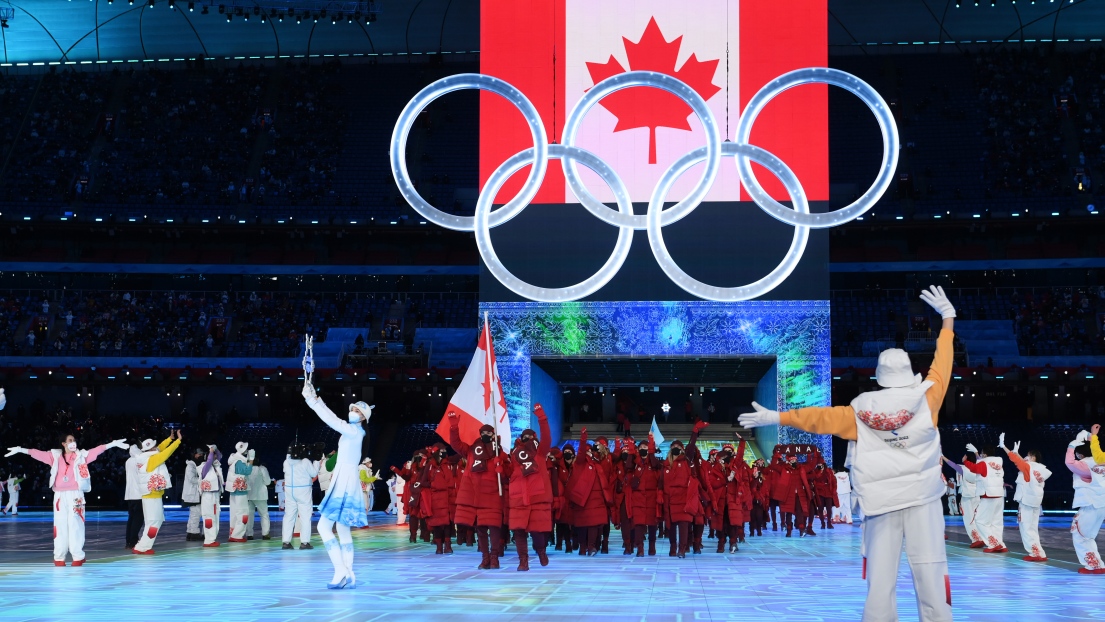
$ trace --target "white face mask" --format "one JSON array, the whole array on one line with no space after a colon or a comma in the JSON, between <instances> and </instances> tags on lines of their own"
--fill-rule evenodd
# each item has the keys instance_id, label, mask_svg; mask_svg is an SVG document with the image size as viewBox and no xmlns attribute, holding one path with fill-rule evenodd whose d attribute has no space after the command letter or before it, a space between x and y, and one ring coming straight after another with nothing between
<instances>
[{"instance_id":1,"label":"white face mask","mask_svg":"<svg viewBox=\"0 0 1105 622\"><path fill-rule=\"evenodd\" d=\"M362 420L362 416L359 411L351 410L348 414L348 418L349 422L353 423L357 423Z\"/></svg>"},{"instance_id":2,"label":"white face mask","mask_svg":"<svg viewBox=\"0 0 1105 622\"><path fill-rule=\"evenodd\" d=\"M77 443L75 442L71 442L66 445L66 449L71 452L75 452L77 449Z\"/></svg>"}]
</instances>

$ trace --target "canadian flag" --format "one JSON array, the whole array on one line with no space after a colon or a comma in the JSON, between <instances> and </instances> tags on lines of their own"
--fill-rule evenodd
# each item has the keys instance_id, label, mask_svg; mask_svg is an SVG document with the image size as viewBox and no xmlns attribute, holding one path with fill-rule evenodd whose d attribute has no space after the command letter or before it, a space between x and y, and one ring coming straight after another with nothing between
<instances>
[{"instance_id":1,"label":"canadian flag","mask_svg":"<svg viewBox=\"0 0 1105 622\"><path fill-rule=\"evenodd\" d=\"M827 0L696 0L692 3L661 0L481 0L481 72L504 79L520 89L538 109L550 141L560 142L566 116L587 90L605 78L628 71L645 70L669 74L689 85L708 103L724 140L734 138L738 115L762 85L793 69L827 66ZM686 102L663 90L642 87L625 89L607 96L591 109L580 127L574 144L595 153L618 173L635 203L647 202L662 173L679 157L706 144L705 131ZM810 201L828 200L828 159L827 86L814 84L787 91L771 102L754 124L750 142L780 157L797 175ZM480 144L480 186L497 167L514 154L533 145L522 115L498 95L481 93ZM712 201L748 201L732 162L727 160L705 200ZM559 162L552 162L535 203L579 202L566 186ZM702 164L687 172L673 187L668 201L680 201L700 177ZM591 172L579 167L589 190L606 203L614 202L612 192ZM516 194L529 169L523 169L504 185L495 203L504 203ZM757 166L757 178L779 201L788 199L779 182Z\"/></svg>"},{"instance_id":2,"label":"canadian flag","mask_svg":"<svg viewBox=\"0 0 1105 622\"><path fill-rule=\"evenodd\" d=\"M512 445L510 423L500 380L486 313L484 323L477 348L463 379L452 397L436 430L437 434L448 441L450 434L449 412L455 412L459 419L459 431L461 440L471 445L479 436L479 429L484 425L493 425L505 448Z\"/></svg>"}]
</instances>

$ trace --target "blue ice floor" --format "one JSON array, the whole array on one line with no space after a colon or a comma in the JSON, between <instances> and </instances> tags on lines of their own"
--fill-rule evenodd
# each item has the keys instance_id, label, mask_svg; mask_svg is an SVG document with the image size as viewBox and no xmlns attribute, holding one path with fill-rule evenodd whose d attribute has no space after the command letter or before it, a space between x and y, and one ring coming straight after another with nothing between
<instances>
[{"instance_id":1,"label":"blue ice floor","mask_svg":"<svg viewBox=\"0 0 1105 622\"><path fill-rule=\"evenodd\" d=\"M713 553L717 543L707 540L705 553L681 559L663 557L622 557L618 532L612 532L611 554L590 558L552 552L550 566L542 568L531 555L531 572L518 572L512 546L498 571L478 571L479 555L472 548L458 547L454 556L435 556L431 544L408 544L406 527L395 527L393 517L374 512L370 529L354 532L359 588L350 592L323 589L333 570L316 534L314 551L280 550L279 523L274 521L273 540L227 545L224 525L221 548L205 549L184 539L184 513L170 510L153 557L136 557L123 549L123 512L92 512L88 518L88 562L83 568L55 568L51 563L49 514L26 512L16 519L0 517L0 617L4 620L68 620L122 622L128 620L426 620L491 622L592 619L605 622L627 620L800 620L804 622L859 620L865 593L859 554L860 528L844 526L820 531L815 538L783 538L781 531L750 539L735 555ZM1105 620L1105 577L1076 574L1070 551L1050 550L1047 565L1024 563L1015 525L1007 518L1008 555L987 555L957 542L956 520L950 519L948 552L956 620L989 621ZM898 598L901 620L918 619L907 563L902 562ZM1069 525L1069 517L1045 518L1045 529L1055 529L1056 542Z\"/></svg>"}]
</instances>

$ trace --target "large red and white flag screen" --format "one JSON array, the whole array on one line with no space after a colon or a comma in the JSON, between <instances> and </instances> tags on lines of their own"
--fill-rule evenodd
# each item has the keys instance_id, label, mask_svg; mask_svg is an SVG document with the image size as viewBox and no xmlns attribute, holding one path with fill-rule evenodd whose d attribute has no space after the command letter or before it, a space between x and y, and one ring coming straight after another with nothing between
<instances>
[{"instance_id":1,"label":"large red and white flag screen","mask_svg":"<svg viewBox=\"0 0 1105 622\"><path fill-rule=\"evenodd\" d=\"M436 430L443 439L448 440L450 435L448 413L453 410L459 418L459 429L461 440L471 445L479 436L479 429L484 425L493 425L505 448L510 448L512 442L510 424L488 325L485 323L475 352L466 373L448 405L445 413Z\"/></svg>"},{"instance_id":2,"label":"large red and white flag screen","mask_svg":"<svg viewBox=\"0 0 1105 622\"><path fill-rule=\"evenodd\" d=\"M690 3L665 0L481 0L481 72L504 79L519 88L537 106L551 141L559 142L567 113L590 87L608 77L631 70L659 71L680 78L706 100L725 138L733 139L738 114L761 86L791 69L827 66L827 0L772 2L768 0L696 0ZM637 87L613 93L591 109L581 127L575 144L597 154L618 172L635 202L647 202L660 176L681 155L705 145L705 133L690 107L674 95L654 88ZM753 127L751 142L779 156L796 173L811 201L828 200L828 151L827 86L811 85L789 90L772 101ZM510 156L533 145L520 113L496 95L482 92L480 123L480 187L497 167ZM552 162L535 203L579 202L567 188L558 162ZM706 201L747 201L731 161L726 161ZM670 193L669 200L680 200L698 180L700 168L687 172ZM614 196L598 178L580 166L590 191L609 203ZM528 168L515 175L500 192L496 203L503 203L518 191ZM779 201L788 198L776 180L757 166L757 177Z\"/></svg>"}]
</instances>

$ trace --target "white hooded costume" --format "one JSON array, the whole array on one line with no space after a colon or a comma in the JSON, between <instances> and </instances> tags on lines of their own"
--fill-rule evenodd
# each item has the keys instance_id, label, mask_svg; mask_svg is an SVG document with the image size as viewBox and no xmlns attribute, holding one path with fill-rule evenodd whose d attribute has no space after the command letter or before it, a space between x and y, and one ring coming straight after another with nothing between
<instances>
[{"instance_id":1,"label":"white hooded costume","mask_svg":"<svg viewBox=\"0 0 1105 622\"><path fill-rule=\"evenodd\" d=\"M249 462L252 456L252 451L248 450L248 443L240 442L235 445L236 452L228 458L227 473L225 481L225 489L229 494L229 513L230 529L229 542L246 542L246 530L249 514L248 494L249 490L249 478L252 468Z\"/></svg>"},{"instance_id":2,"label":"white hooded costume","mask_svg":"<svg viewBox=\"0 0 1105 622\"><path fill-rule=\"evenodd\" d=\"M283 465L285 498L285 507L282 526L282 540L285 545L290 545L294 533L298 533L301 546L309 544L311 536L311 519L313 511L312 493L314 479L319 475L319 463L305 458L293 459L289 453Z\"/></svg>"},{"instance_id":3,"label":"white hooded costume","mask_svg":"<svg viewBox=\"0 0 1105 622\"><path fill-rule=\"evenodd\" d=\"M875 380L885 389L861 394L847 407L809 407L780 413L752 403L757 412L741 414L739 421L742 426L786 425L817 434L832 434L853 442L850 448L852 484L864 516L863 552L868 591L862 619L866 622L897 620L896 586L903 545L911 568L920 619L931 622L952 620L951 595L944 539L940 441L936 420L951 378L953 359L953 307L939 287L924 291L920 297L945 318L931 368L925 381L913 373L907 352L895 348L880 353Z\"/></svg>"},{"instance_id":4,"label":"white hooded costume","mask_svg":"<svg viewBox=\"0 0 1105 622\"><path fill-rule=\"evenodd\" d=\"M1010 457L1018 469L1014 499L1019 505L1018 518L1019 530L1023 546L1028 554L1025 561L1044 561L1048 558L1041 544L1038 529L1045 484L1052 474L1048 467L1037 462L1013 457L1016 453L1016 446ZM1021 469L1021 464L1025 465L1025 469Z\"/></svg>"},{"instance_id":5,"label":"white hooded costume","mask_svg":"<svg viewBox=\"0 0 1105 622\"><path fill-rule=\"evenodd\" d=\"M201 508L200 471L203 459L195 460L194 456L185 462L185 474L181 496L182 504L188 507L189 515L186 527L186 532L190 537L200 535L202 531L201 522Z\"/></svg>"},{"instance_id":6,"label":"white hooded costume","mask_svg":"<svg viewBox=\"0 0 1105 622\"><path fill-rule=\"evenodd\" d=\"M215 445L209 445L209 452L204 464L200 466L201 516L203 523L204 547L216 547L220 545L217 540L220 527L220 501L224 483L221 467L221 454Z\"/></svg>"},{"instance_id":7,"label":"white hooded costume","mask_svg":"<svg viewBox=\"0 0 1105 622\"><path fill-rule=\"evenodd\" d=\"M272 480L266 467L254 465L249 477L248 508L249 519L246 528L246 537L251 540L254 536L254 517L255 513L260 515L262 539L270 539L270 521L268 503L268 487Z\"/></svg>"}]
</instances>

